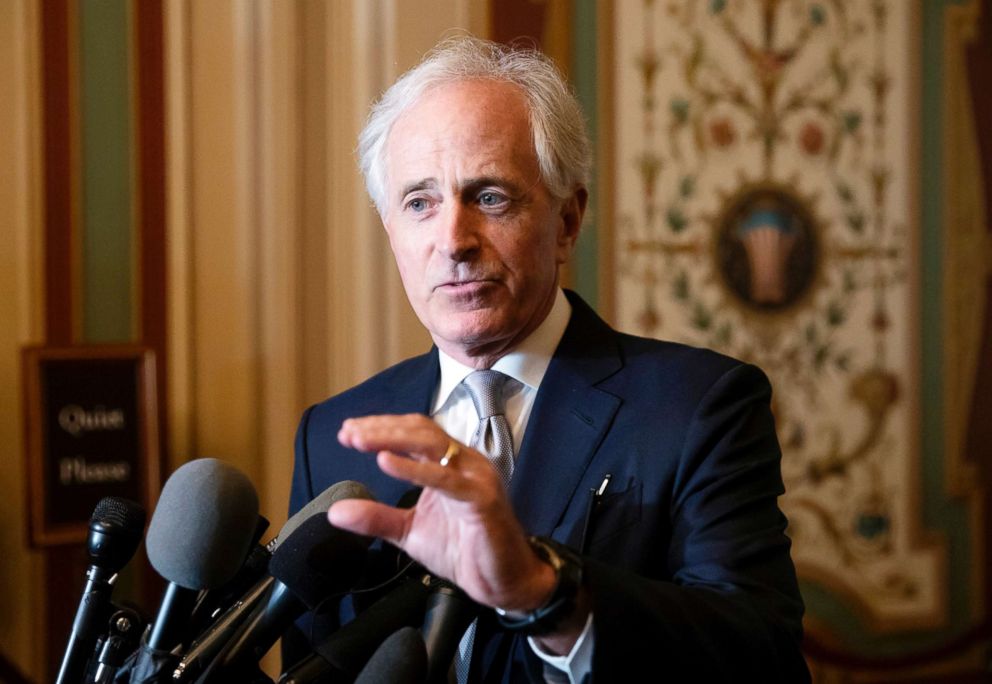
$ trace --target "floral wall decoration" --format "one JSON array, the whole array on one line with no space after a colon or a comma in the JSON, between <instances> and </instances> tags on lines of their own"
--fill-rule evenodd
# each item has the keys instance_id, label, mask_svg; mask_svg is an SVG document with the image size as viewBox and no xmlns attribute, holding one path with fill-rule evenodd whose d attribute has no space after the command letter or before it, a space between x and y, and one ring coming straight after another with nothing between
<instances>
[{"instance_id":1,"label":"floral wall decoration","mask_svg":"<svg viewBox=\"0 0 992 684\"><path fill-rule=\"evenodd\" d=\"M873 0L619 0L614 30L615 294L617 322L626 330L718 349L761 366L772 379L787 491L782 504L789 518L794 555L801 577L826 585L856 607L878 629L937 624L946 613L941 541L923 532L918 505L918 393L913 232L914 134L910 62L910 3Z\"/></svg>"}]
</instances>

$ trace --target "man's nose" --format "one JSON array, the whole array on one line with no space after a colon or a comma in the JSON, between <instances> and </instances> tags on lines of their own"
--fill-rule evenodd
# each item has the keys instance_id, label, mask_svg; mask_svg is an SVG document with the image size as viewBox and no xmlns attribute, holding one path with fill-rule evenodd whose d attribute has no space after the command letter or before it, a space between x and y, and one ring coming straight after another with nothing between
<instances>
[{"instance_id":1,"label":"man's nose","mask_svg":"<svg viewBox=\"0 0 992 684\"><path fill-rule=\"evenodd\" d=\"M448 205L440 223L437 241L437 249L448 258L454 261L463 261L471 259L478 251L480 246L479 231L479 217L467 207L457 202Z\"/></svg>"}]
</instances>

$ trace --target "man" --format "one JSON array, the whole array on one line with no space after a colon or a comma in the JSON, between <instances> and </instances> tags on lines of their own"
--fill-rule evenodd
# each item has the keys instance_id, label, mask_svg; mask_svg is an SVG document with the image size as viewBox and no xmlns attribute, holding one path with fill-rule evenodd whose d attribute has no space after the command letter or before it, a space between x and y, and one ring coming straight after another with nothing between
<instances>
[{"instance_id":1,"label":"man","mask_svg":"<svg viewBox=\"0 0 992 684\"><path fill-rule=\"evenodd\" d=\"M578 104L549 60L531 51L515 51L470 37L443 43L388 90L374 108L359 143L362 171L385 228L409 300L436 345L427 354L408 360L305 412L298 432L291 508L293 512L333 482L351 478L369 485L379 503L353 500L333 504L328 519L339 527L386 540L434 573L455 583L485 609L462 641L456 667L460 681L637 681L647 672L661 681L805 681L810 679L800 652L802 607L777 498L783 490L767 380L757 369L711 352L619 334L608 327L579 297L559 289L559 270L572 251L586 206L589 148ZM412 487L424 488L414 508L393 506ZM481 400L480 382L494 392Z\"/></svg>"}]
</instances>

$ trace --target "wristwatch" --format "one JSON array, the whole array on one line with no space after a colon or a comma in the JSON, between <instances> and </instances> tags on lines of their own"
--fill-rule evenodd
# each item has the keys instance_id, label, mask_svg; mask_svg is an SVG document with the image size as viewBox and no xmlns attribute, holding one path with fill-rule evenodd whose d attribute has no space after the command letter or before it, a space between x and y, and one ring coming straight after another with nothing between
<instances>
[{"instance_id":1,"label":"wristwatch","mask_svg":"<svg viewBox=\"0 0 992 684\"><path fill-rule=\"evenodd\" d=\"M575 608L575 601L582 583L582 558L569 548L549 538L530 536L527 541L538 557L552 567L556 576L556 585L551 595L544 605L530 612L505 611L499 608L495 609L498 622L502 628L531 636L540 636L554 631L563 619L570 615Z\"/></svg>"}]
</instances>

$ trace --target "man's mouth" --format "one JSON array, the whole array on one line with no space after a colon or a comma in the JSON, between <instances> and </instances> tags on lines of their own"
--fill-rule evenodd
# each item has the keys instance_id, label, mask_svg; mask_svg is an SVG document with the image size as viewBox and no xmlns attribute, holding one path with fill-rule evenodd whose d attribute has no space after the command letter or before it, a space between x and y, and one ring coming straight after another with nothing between
<instances>
[{"instance_id":1,"label":"man's mouth","mask_svg":"<svg viewBox=\"0 0 992 684\"><path fill-rule=\"evenodd\" d=\"M469 278L453 280L444 282L434 289L451 292L468 292L479 289L493 284L496 280L489 278L480 277L476 278Z\"/></svg>"}]
</instances>

